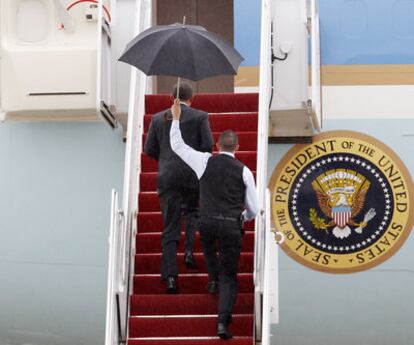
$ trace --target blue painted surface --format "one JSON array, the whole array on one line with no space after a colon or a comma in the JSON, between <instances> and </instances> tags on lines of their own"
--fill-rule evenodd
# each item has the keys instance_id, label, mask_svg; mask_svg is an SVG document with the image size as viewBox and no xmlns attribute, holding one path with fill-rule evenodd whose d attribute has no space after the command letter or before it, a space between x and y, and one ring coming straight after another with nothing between
<instances>
[{"instance_id":1,"label":"blue painted surface","mask_svg":"<svg viewBox=\"0 0 414 345\"><path fill-rule=\"evenodd\" d=\"M380 64L414 64L414 0L318 0L321 25L321 42L322 64L327 65ZM260 0L234 0L235 46L246 60L241 65L248 66L258 66L260 59Z\"/></svg>"},{"instance_id":2,"label":"blue painted surface","mask_svg":"<svg viewBox=\"0 0 414 345\"><path fill-rule=\"evenodd\" d=\"M234 33L235 31L234 43L236 48L245 59L241 65L244 66L258 66L260 59L260 38L261 16L261 0L234 0Z\"/></svg>"},{"instance_id":3,"label":"blue painted surface","mask_svg":"<svg viewBox=\"0 0 414 345\"><path fill-rule=\"evenodd\" d=\"M414 64L414 1L410 0L318 0L321 22L321 37L322 63L326 65L372 64Z\"/></svg>"},{"instance_id":4,"label":"blue painted surface","mask_svg":"<svg viewBox=\"0 0 414 345\"><path fill-rule=\"evenodd\" d=\"M366 345L384 345L389 344L412 345L414 337L414 300L412 296L414 283L414 235L413 231L400 250L384 263L368 271L351 274L338 275L318 272L300 265L281 251L279 256L280 270L279 276L280 290L280 324L272 326L272 345L309 345L322 344L347 345L351 344ZM325 130L354 130L370 135L380 140L397 153L414 177L414 157L411 150L414 145L414 120L358 120L326 120ZM270 178L274 168L292 145L270 145L269 150L268 173Z\"/></svg>"},{"instance_id":5,"label":"blue painted surface","mask_svg":"<svg viewBox=\"0 0 414 345\"><path fill-rule=\"evenodd\" d=\"M122 142L122 132L113 131L103 122L64 123L10 123L0 124L0 287L0 344L32 344L36 345L85 344L104 344L108 242L110 218L111 188L122 191L125 146Z\"/></svg>"}]
</instances>

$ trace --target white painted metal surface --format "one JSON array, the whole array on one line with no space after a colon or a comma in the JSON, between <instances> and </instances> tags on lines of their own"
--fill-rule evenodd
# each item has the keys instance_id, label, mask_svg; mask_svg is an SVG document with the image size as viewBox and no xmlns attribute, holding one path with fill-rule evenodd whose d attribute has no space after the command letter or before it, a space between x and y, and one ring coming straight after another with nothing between
<instances>
[{"instance_id":1,"label":"white painted metal surface","mask_svg":"<svg viewBox=\"0 0 414 345\"><path fill-rule=\"evenodd\" d=\"M323 109L324 119L352 119L356 120L365 119L370 119L374 120L381 119L414 119L414 107L413 103L414 85L359 85L357 86L323 86Z\"/></svg>"},{"instance_id":2,"label":"white painted metal surface","mask_svg":"<svg viewBox=\"0 0 414 345\"><path fill-rule=\"evenodd\" d=\"M295 109L303 109L308 99L308 34L306 26L307 20L307 15L306 0L277 0L272 2L272 18L274 25L274 52L278 57L283 56L283 46L290 45L291 47L288 57L285 61L274 61L274 78L275 92L272 104L272 109L276 110Z\"/></svg>"},{"instance_id":3,"label":"white painted metal surface","mask_svg":"<svg viewBox=\"0 0 414 345\"><path fill-rule=\"evenodd\" d=\"M114 26L113 53L116 58L114 60L114 72L116 75L116 87L113 88L116 90L116 106L118 112L128 114L130 81L131 75L131 67L127 64L118 62L117 60L122 54L128 42L133 38L136 31L136 27L131 14L135 7L135 0L118 0L116 5L117 11L117 17ZM127 18L132 20L124 20Z\"/></svg>"},{"instance_id":4,"label":"white painted metal surface","mask_svg":"<svg viewBox=\"0 0 414 345\"><path fill-rule=\"evenodd\" d=\"M41 120L78 119L85 120L98 119L102 102L109 108L113 106L111 92L111 47L109 18L103 13L102 6L104 4L111 10L109 0L99 0L96 11L97 20L88 20L85 11L92 3L80 3L67 11L67 7L75 1L67 0L1 0L0 5L0 109L2 119L21 120Z\"/></svg>"},{"instance_id":5,"label":"white painted metal surface","mask_svg":"<svg viewBox=\"0 0 414 345\"><path fill-rule=\"evenodd\" d=\"M135 236L137 232L138 197L139 185L139 174L141 170L140 160L142 149L142 137L144 124L145 100L147 77L141 72L134 68L131 68L130 88L128 116L128 126L126 138L126 147L124 173L124 180L122 206L123 214L125 219L120 230L122 240L110 245L115 245L116 256L119 258L118 264L120 268L120 276L112 275L110 270L108 278L108 288L112 286L112 292L108 292L108 303L111 303L109 299L118 293L119 299L119 303L120 327L123 341L128 338L127 332L129 309L129 296L132 283L134 269L135 241ZM134 34L137 35L151 25L152 15L152 0L136 0L134 5L135 23L135 30ZM114 336L113 328L118 328L118 320L114 316L116 310L108 308L107 322L106 327L106 345L111 345L116 344L120 340Z\"/></svg>"},{"instance_id":6,"label":"white painted metal surface","mask_svg":"<svg viewBox=\"0 0 414 345\"><path fill-rule=\"evenodd\" d=\"M269 0L263 0L262 5L261 36L260 69L259 117L258 121L257 170L256 177L258 194L259 212L255 225L255 245L254 268L255 300L255 330L256 338L260 339L262 326L261 317L262 312L261 307L261 301L263 289L264 262L265 220L266 216L265 211L265 190L267 186L267 171L268 137L269 107L270 100L271 88L271 46L270 42L271 24L271 9Z\"/></svg>"},{"instance_id":7,"label":"white painted metal surface","mask_svg":"<svg viewBox=\"0 0 414 345\"><path fill-rule=\"evenodd\" d=\"M316 0L276 0L272 2L273 42L273 52L275 57L273 74L274 80L274 93L271 106L272 112L272 132L273 136L312 136L313 130L320 131L320 125L322 120L321 97L320 56L319 19ZM297 122L291 122L293 116L297 116Z\"/></svg>"},{"instance_id":8,"label":"white painted metal surface","mask_svg":"<svg viewBox=\"0 0 414 345\"><path fill-rule=\"evenodd\" d=\"M129 260L129 272L134 272L135 238L137 231L138 197L139 187L139 176L141 169L142 138L144 126L145 104L145 96L147 88L147 77L141 72L135 68L131 67L130 90L128 114L128 118L124 172L123 203L123 209L127 220L125 223L126 230L129 235L126 245L127 251L126 255ZM135 0L135 16L136 20L135 27L135 36L149 27L152 21L152 0ZM133 275L129 275L129 285L132 286ZM123 299L127 304L129 296L125 295ZM128 309L125 314L128 315Z\"/></svg>"},{"instance_id":9,"label":"white painted metal surface","mask_svg":"<svg viewBox=\"0 0 414 345\"><path fill-rule=\"evenodd\" d=\"M96 101L95 108L100 116L105 120L113 127L117 126L115 115L115 100L114 96L115 92L112 72L113 68L112 43L112 33L113 21L116 17L116 0L99 0L98 12L97 55L97 68ZM103 7L104 3L110 11L111 18L108 18Z\"/></svg>"},{"instance_id":10,"label":"white painted metal surface","mask_svg":"<svg viewBox=\"0 0 414 345\"><path fill-rule=\"evenodd\" d=\"M124 290L125 283L122 278L122 272L120 269L122 266L122 252L118 249L122 247L123 237L124 239L122 232L123 216L119 209L119 204L118 193L113 189L111 200L111 217L109 243L108 275L107 292L106 328L105 339L105 344L107 345L118 344L119 339L118 316L117 294L121 289Z\"/></svg>"},{"instance_id":11,"label":"white painted metal surface","mask_svg":"<svg viewBox=\"0 0 414 345\"><path fill-rule=\"evenodd\" d=\"M320 20L316 0L308 0L308 14L311 21L311 34L310 38L311 42L311 94L312 105L311 108L314 128L320 131L322 126L322 98L321 91L322 93L321 84L321 63L320 40Z\"/></svg>"},{"instance_id":12,"label":"white painted metal surface","mask_svg":"<svg viewBox=\"0 0 414 345\"><path fill-rule=\"evenodd\" d=\"M279 324L279 272L278 253L279 247L275 240L275 236L274 229L272 229L271 214L270 191L266 188L266 229L265 262L264 288L263 293L263 316L262 339L262 345L267 345L271 344L270 337L271 339L271 325Z\"/></svg>"}]
</instances>

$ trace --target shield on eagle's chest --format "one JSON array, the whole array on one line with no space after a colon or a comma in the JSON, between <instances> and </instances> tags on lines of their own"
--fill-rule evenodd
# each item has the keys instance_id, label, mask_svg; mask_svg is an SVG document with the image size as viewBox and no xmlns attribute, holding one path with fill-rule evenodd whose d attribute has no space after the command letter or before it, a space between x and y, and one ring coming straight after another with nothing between
<instances>
[{"instance_id":1,"label":"shield on eagle's chest","mask_svg":"<svg viewBox=\"0 0 414 345\"><path fill-rule=\"evenodd\" d=\"M342 206L338 207L333 207L332 210L332 217L337 225L341 228L344 228L346 225L351 216L352 210L352 208L348 206Z\"/></svg>"}]
</instances>

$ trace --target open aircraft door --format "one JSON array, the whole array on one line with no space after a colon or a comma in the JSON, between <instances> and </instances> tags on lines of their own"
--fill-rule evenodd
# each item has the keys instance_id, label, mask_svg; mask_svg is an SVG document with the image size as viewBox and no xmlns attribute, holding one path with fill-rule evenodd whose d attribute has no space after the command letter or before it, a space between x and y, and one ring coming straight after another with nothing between
<instances>
[{"instance_id":1,"label":"open aircraft door","mask_svg":"<svg viewBox=\"0 0 414 345\"><path fill-rule=\"evenodd\" d=\"M311 89L311 95L310 104L313 126L317 131L321 131L322 123L322 97L321 74L321 65L320 42L320 20L316 0L310 0L308 3L308 30L310 37L310 50L311 65L310 69Z\"/></svg>"},{"instance_id":2,"label":"open aircraft door","mask_svg":"<svg viewBox=\"0 0 414 345\"><path fill-rule=\"evenodd\" d=\"M321 94L319 20L316 0L277 0L272 3L272 93L270 107L269 138L274 142L306 142L317 132L321 130L322 117Z\"/></svg>"},{"instance_id":3,"label":"open aircraft door","mask_svg":"<svg viewBox=\"0 0 414 345\"><path fill-rule=\"evenodd\" d=\"M105 119L113 128L117 124L115 116L115 102L112 92L112 58L111 31L115 17L116 0L1 0L0 8L0 120L52 121L61 120L94 120Z\"/></svg>"}]
</instances>

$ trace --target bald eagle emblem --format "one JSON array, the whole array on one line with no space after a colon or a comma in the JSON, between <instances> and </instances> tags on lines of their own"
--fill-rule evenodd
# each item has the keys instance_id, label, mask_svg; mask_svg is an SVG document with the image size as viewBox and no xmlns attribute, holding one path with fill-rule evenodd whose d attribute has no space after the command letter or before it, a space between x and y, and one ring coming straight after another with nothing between
<instances>
[{"instance_id":1,"label":"bald eagle emblem","mask_svg":"<svg viewBox=\"0 0 414 345\"><path fill-rule=\"evenodd\" d=\"M370 181L362 175L352 170L344 169L333 169L317 177L312 183L312 187L316 194L319 207L328 220L318 217L317 211L311 207L310 212L310 220L315 228L319 230L324 230L328 233L332 227L332 233L336 238L343 239L349 237L352 232L352 226L357 234L361 234L370 221L375 217L376 213L375 209L371 208L365 215L362 222L357 222L356 219L364 207L365 203L366 195L370 187Z\"/></svg>"}]
</instances>

